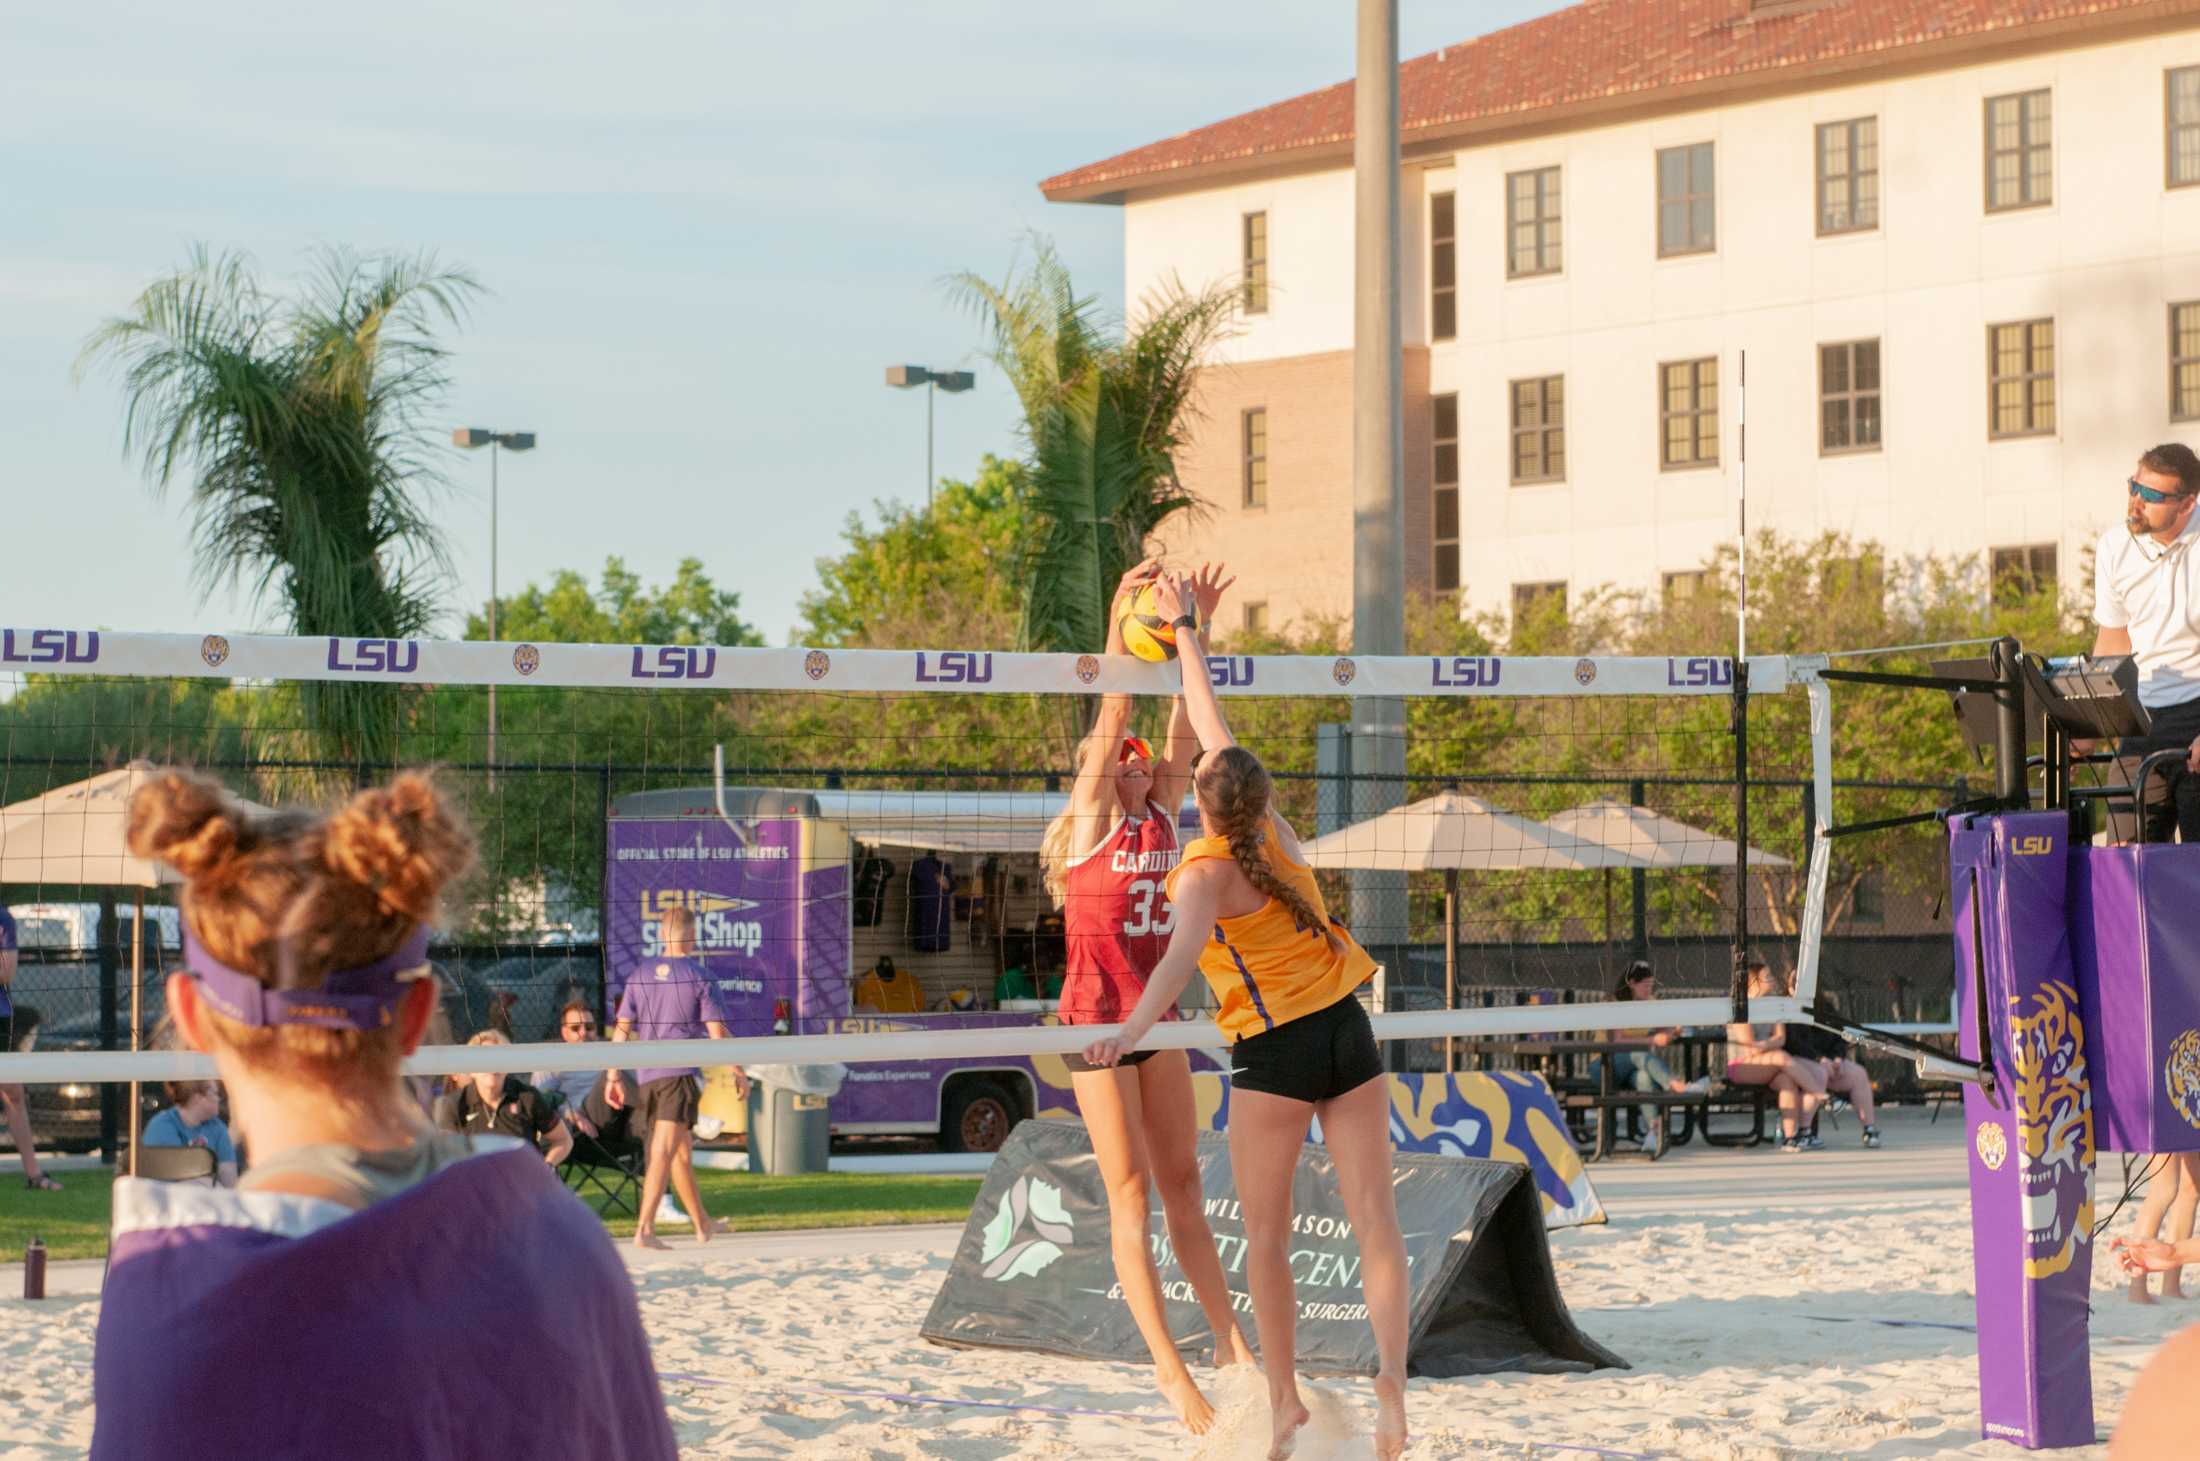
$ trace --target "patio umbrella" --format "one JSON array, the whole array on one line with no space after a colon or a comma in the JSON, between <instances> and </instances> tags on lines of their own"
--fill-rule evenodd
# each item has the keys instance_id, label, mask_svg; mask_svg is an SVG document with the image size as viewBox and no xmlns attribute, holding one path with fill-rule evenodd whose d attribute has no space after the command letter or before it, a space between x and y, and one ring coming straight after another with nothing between
<instances>
[{"instance_id":1,"label":"patio umbrella","mask_svg":"<svg viewBox=\"0 0 2200 1461\"><path fill-rule=\"evenodd\" d=\"M1738 849L1734 840L1671 818L1644 806L1628 805L1604 797L1546 819L1546 824L1571 837L1593 841L1639 858L1654 867L1669 868L1692 866L1733 867ZM1750 866L1790 866L1787 858L1753 847L1747 852ZM1606 876L1606 938L1610 940L1610 877ZM1643 889L1638 878L1632 893L1639 913Z\"/></svg>"},{"instance_id":2,"label":"patio umbrella","mask_svg":"<svg viewBox=\"0 0 2200 1461\"><path fill-rule=\"evenodd\" d=\"M135 762L0 808L0 884L130 887L133 891L131 1049L139 1048L145 889L178 883L182 880L163 864L133 856L126 847L128 805L135 792L158 772L151 764ZM136 1162L139 1082L130 1083L132 1169ZM268 810L246 801L248 810Z\"/></svg>"},{"instance_id":3,"label":"patio umbrella","mask_svg":"<svg viewBox=\"0 0 2200 1461\"><path fill-rule=\"evenodd\" d=\"M1309 866L1399 871L1442 870L1445 875L1445 988L1447 1009L1456 1009L1457 889L1460 870L1530 869L1572 870L1650 867L1646 859L1527 818L1505 813L1478 797L1450 790L1334 831L1303 845ZM1454 1067L1453 1040L1446 1039L1446 1070Z\"/></svg>"}]
</instances>

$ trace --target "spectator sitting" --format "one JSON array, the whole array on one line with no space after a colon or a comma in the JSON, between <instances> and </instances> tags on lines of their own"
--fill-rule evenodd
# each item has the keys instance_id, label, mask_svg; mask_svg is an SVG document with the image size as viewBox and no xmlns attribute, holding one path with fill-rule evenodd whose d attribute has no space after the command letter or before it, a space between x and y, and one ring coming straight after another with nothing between
<instances>
[{"instance_id":1,"label":"spectator sitting","mask_svg":"<svg viewBox=\"0 0 2200 1461\"><path fill-rule=\"evenodd\" d=\"M1616 1031L1615 1039L1647 1040L1652 1048L1644 1051L1624 1050L1610 1052L1614 1088L1679 1093L1706 1091L1710 1083L1708 1077L1690 1083L1676 1077L1661 1054L1680 1033L1677 1027ZM1615 986L1614 997L1618 1002L1655 999L1655 975L1648 961L1634 961ZM1657 1107L1639 1107L1643 1146L1654 1154L1664 1147L1665 1124Z\"/></svg>"},{"instance_id":2,"label":"spectator sitting","mask_svg":"<svg viewBox=\"0 0 2200 1461\"><path fill-rule=\"evenodd\" d=\"M551 1101L562 1121L583 1134L611 1145L624 1145L628 1138L628 1111L611 1108L605 1094L608 1071L570 1070L533 1072L531 1081L536 1090ZM599 1027L592 1005L580 998L569 1000L559 1014L559 1038L569 1044L595 1041Z\"/></svg>"},{"instance_id":3,"label":"spectator sitting","mask_svg":"<svg viewBox=\"0 0 2200 1461\"><path fill-rule=\"evenodd\" d=\"M219 1088L213 1081L170 1081L163 1087L171 1104L147 1121L140 1141L146 1147L202 1147L212 1151L217 1162L216 1175L219 1186L235 1186L239 1170L236 1152L226 1124L221 1118Z\"/></svg>"},{"instance_id":4,"label":"spectator sitting","mask_svg":"<svg viewBox=\"0 0 2200 1461\"><path fill-rule=\"evenodd\" d=\"M516 1075L484 1071L464 1077L451 1105L450 1119L455 1129L470 1134L497 1133L525 1140L541 1149L552 1167L563 1161L573 1147L571 1133L538 1091ZM492 1029L479 1032L467 1041L468 1046L510 1045L508 1038Z\"/></svg>"},{"instance_id":5,"label":"spectator sitting","mask_svg":"<svg viewBox=\"0 0 2200 1461\"><path fill-rule=\"evenodd\" d=\"M1862 1144L1867 1148L1879 1148L1883 1142L1876 1121L1875 1102L1869 1073L1862 1063L1849 1056L1850 1045L1838 1035L1817 1025L1805 1024L1785 1028L1785 1048L1792 1056L1818 1061L1823 1069L1827 1094L1847 1098L1862 1124ZM1831 996L1821 991L1816 998L1817 1005L1831 1013L1838 1013ZM1790 971L1785 982L1789 995L1795 992L1795 972Z\"/></svg>"},{"instance_id":6,"label":"spectator sitting","mask_svg":"<svg viewBox=\"0 0 2200 1461\"><path fill-rule=\"evenodd\" d=\"M1778 1094L1782 1135L1780 1150L1786 1153L1801 1153L1822 1144L1806 1134L1806 1123L1826 1101L1826 1073L1820 1062L1792 1054L1786 1048L1786 1028L1782 1025L1731 1024L1726 1027L1728 1055L1726 1078L1730 1084L1768 1086ZM1779 986L1764 958L1753 954L1747 960L1750 998L1771 997Z\"/></svg>"}]
</instances>

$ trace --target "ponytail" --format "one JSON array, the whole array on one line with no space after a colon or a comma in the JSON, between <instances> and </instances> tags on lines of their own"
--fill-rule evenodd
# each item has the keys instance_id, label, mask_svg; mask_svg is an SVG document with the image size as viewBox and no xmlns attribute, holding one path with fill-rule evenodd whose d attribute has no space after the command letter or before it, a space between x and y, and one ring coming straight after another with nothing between
<instances>
[{"instance_id":1,"label":"ponytail","mask_svg":"<svg viewBox=\"0 0 2200 1461\"><path fill-rule=\"evenodd\" d=\"M1242 747L1231 745L1203 759L1198 776L1199 795L1215 831L1227 842L1234 862L1253 887L1289 910L1300 927L1317 931L1333 951L1344 947L1330 923L1299 890L1279 876L1267 858L1266 844L1273 779L1255 756Z\"/></svg>"}]
</instances>

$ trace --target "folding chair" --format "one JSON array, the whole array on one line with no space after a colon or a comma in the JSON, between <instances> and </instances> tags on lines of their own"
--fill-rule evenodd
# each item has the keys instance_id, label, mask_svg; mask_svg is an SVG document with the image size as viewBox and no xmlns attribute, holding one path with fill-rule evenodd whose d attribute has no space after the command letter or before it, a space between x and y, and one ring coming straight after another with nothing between
<instances>
[{"instance_id":1,"label":"folding chair","mask_svg":"<svg viewBox=\"0 0 2200 1461\"><path fill-rule=\"evenodd\" d=\"M572 1150L558 1168L559 1177L603 1218L621 1215L637 1217L646 1157L642 1145L629 1141L607 1141L572 1128Z\"/></svg>"},{"instance_id":2,"label":"folding chair","mask_svg":"<svg viewBox=\"0 0 2200 1461\"><path fill-rule=\"evenodd\" d=\"M135 1174L140 1179L167 1182L200 1182L213 1187L217 1182L218 1165L215 1151L206 1147L139 1146ZM129 1164L126 1157L121 1170L128 1174Z\"/></svg>"}]
</instances>

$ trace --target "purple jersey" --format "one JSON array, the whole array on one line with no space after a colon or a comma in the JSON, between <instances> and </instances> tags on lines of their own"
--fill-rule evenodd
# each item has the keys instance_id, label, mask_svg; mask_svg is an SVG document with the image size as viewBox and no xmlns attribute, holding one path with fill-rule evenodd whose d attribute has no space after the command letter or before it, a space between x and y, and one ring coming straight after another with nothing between
<instances>
[{"instance_id":1,"label":"purple jersey","mask_svg":"<svg viewBox=\"0 0 2200 1461\"><path fill-rule=\"evenodd\" d=\"M0 905L0 951L16 950L18 944L18 932L16 923L7 907ZM5 984L0 984L0 1019L8 1018L13 1014L9 987ZM0 1030L0 1036L4 1036L6 1032Z\"/></svg>"},{"instance_id":2,"label":"purple jersey","mask_svg":"<svg viewBox=\"0 0 2200 1461\"><path fill-rule=\"evenodd\" d=\"M700 1039L709 1036L706 1022L726 1022L714 990L700 966L689 958L660 958L642 961L628 977L614 1018L620 1023L631 1023L634 1038L642 1040ZM677 1068L636 1068L636 1080L642 1084L669 1077L699 1075L699 1067Z\"/></svg>"},{"instance_id":3,"label":"purple jersey","mask_svg":"<svg viewBox=\"0 0 2200 1461\"><path fill-rule=\"evenodd\" d=\"M313 1198L124 1179L114 1184L115 1233L96 1334L94 1459L309 1455L320 1461L401 1456L436 1461L564 1455L627 1461L670 1461L676 1449L629 1276L597 1217L567 1192L536 1153L498 1142L496 1150L459 1161L405 1191L358 1211Z\"/></svg>"}]
</instances>

